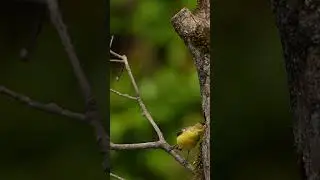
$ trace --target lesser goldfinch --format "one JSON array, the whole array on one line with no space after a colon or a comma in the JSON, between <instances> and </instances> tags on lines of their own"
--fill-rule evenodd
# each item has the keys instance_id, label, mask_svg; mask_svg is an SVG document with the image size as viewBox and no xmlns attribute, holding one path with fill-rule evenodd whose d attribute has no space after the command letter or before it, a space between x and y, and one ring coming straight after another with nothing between
<instances>
[{"instance_id":1,"label":"lesser goldfinch","mask_svg":"<svg viewBox=\"0 0 320 180\"><path fill-rule=\"evenodd\" d=\"M188 160L189 153L191 149L195 147L201 138L205 130L205 123L198 123L194 125L184 128L180 131L177 134L177 143L175 146L176 149L181 150L188 150L188 154L187 158Z\"/></svg>"}]
</instances>

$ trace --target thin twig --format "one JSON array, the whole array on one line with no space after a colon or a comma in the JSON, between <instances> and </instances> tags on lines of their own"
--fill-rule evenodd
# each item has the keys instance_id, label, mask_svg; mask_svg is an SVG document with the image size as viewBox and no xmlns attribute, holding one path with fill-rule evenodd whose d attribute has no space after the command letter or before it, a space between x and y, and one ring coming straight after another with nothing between
<instances>
[{"instance_id":1,"label":"thin twig","mask_svg":"<svg viewBox=\"0 0 320 180\"><path fill-rule=\"evenodd\" d=\"M131 70L131 69L126 56L123 56L123 60L125 64L126 69L131 80L133 86L135 90L136 94L138 98L138 102L145 116L152 125L156 132L160 140L164 140L164 137L160 129L153 119L146 107L144 103L141 98L139 90L132 73Z\"/></svg>"},{"instance_id":2,"label":"thin twig","mask_svg":"<svg viewBox=\"0 0 320 180\"><path fill-rule=\"evenodd\" d=\"M80 86L81 86L81 90L84 96L86 101L90 99L92 94L91 93L91 89L86 77L81 68L78 58L76 54L69 35L67 31L67 28L62 19L62 17L57 4L56 0L47 0L48 2L48 7L50 11L50 14L51 20L56 29L57 30L60 37L62 43L65 48L66 51L73 68L75 74Z\"/></svg>"},{"instance_id":3,"label":"thin twig","mask_svg":"<svg viewBox=\"0 0 320 180\"><path fill-rule=\"evenodd\" d=\"M171 147L167 142L163 140L164 141L159 140L161 141L151 142L141 143L123 144L115 144L111 142L110 146L111 148L111 150L130 150L149 149L161 149L165 151L171 155L174 159L187 169L191 171L192 173L194 170L194 169L190 163L189 163L184 159L177 153L172 149L172 145Z\"/></svg>"},{"instance_id":4,"label":"thin twig","mask_svg":"<svg viewBox=\"0 0 320 180\"><path fill-rule=\"evenodd\" d=\"M93 96L89 83L80 65L80 63L76 54L69 35L67 31L67 27L64 23L60 12L56 0L47 0L48 10L49 8L51 21L55 27L60 37L61 41L64 46L67 53L75 75L77 79L79 84L85 100L86 110L86 118L91 124L95 130L96 135L99 145L104 156L104 168L105 172L109 172L109 156L108 158L109 150L109 138L107 133L102 123L102 118L98 110L96 101Z\"/></svg>"},{"instance_id":5,"label":"thin twig","mask_svg":"<svg viewBox=\"0 0 320 180\"><path fill-rule=\"evenodd\" d=\"M126 56L124 55L120 55L111 50L110 49L110 53L124 61L125 67L131 80L131 82L135 90L135 91L139 105L141 108L143 112L143 113L148 120L151 124L155 130L160 140L164 140L164 137L160 129L153 119L146 107L144 103L141 98L140 93L140 92L134 78L129 64Z\"/></svg>"},{"instance_id":6,"label":"thin twig","mask_svg":"<svg viewBox=\"0 0 320 180\"><path fill-rule=\"evenodd\" d=\"M120 96L131 99L136 100L137 100L137 98L129 95L127 94L122 93L112 89L110 89L110 91Z\"/></svg>"},{"instance_id":7,"label":"thin twig","mask_svg":"<svg viewBox=\"0 0 320 180\"><path fill-rule=\"evenodd\" d=\"M183 158L177 153L175 152L169 144L165 142L166 143L162 143L161 146L161 148L167 152L173 157L174 157L176 161L177 161L182 165L189 170L194 173L194 167Z\"/></svg>"},{"instance_id":8,"label":"thin twig","mask_svg":"<svg viewBox=\"0 0 320 180\"><path fill-rule=\"evenodd\" d=\"M119 180L125 180L125 179L113 173L110 173L110 176L115 178Z\"/></svg>"},{"instance_id":9,"label":"thin twig","mask_svg":"<svg viewBox=\"0 0 320 180\"><path fill-rule=\"evenodd\" d=\"M110 62L115 62L124 63L123 60L113 59L111 59Z\"/></svg>"},{"instance_id":10,"label":"thin twig","mask_svg":"<svg viewBox=\"0 0 320 180\"><path fill-rule=\"evenodd\" d=\"M112 34L110 41L110 46L109 47L111 48L113 42L114 36Z\"/></svg>"},{"instance_id":11,"label":"thin twig","mask_svg":"<svg viewBox=\"0 0 320 180\"><path fill-rule=\"evenodd\" d=\"M110 49L110 53L121 60L123 60L123 56L122 56L119 54L111 50Z\"/></svg>"},{"instance_id":12,"label":"thin twig","mask_svg":"<svg viewBox=\"0 0 320 180\"><path fill-rule=\"evenodd\" d=\"M111 150L128 150L145 149L155 149L160 148L160 147L162 143L163 142L158 141L156 142L150 142L142 143L126 144L116 144L112 143L110 144L111 148Z\"/></svg>"},{"instance_id":13,"label":"thin twig","mask_svg":"<svg viewBox=\"0 0 320 180\"><path fill-rule=\"evenodd\" d=\"M79 120L84 122L85 120L85 115L80 113L73 112L67 109L63 108L58 105L54 103L50 103L44 104L38 101L32 99L22 94L20 94L9 89L3 86L0 86L0 94L3 94L20 102L27 105L27 106L40 110L54 114L55 114Z\"/></svg>"},{"instance_id":14,"label":"thin twig","mask_svg":"<svg viewBox=\"0 0 320 180\"><path fill-rule=\"evenodd\" d=\"M159 138L159 141L155 142L140 143L134 144L111 144L111 149L114 150L123 150L144 149L161 149L165 151L175 158L175 160L185 167L187 169L194 173L194 169L190 163L189 163L173 150L171 146L167 143L160 129L153 119L151 115L147 109L142 99L141 98L139 90L133 75L129 64L126 56L124 55L120 55L111 50L110 49L110 53L121 60L121 62L125 62L124 63L132 84L135 90L136 95L136 99L143 112L143 114L154 128ZM121 96L124 96L119 92L115 94L117 94Z\"/></svg>"},{"instance_id":15,"label":"thin twig","mask_svg":"<svg viewBox=\"0 0 320 180\"><path fill-rule=\"evenodd\" d=\"M119 80L122 74L124 68L125 67L121 66L120 72L118 76L116 76L116 81L120 81ZM111 59L110 62L114 62L123 63L123 61L118 59ZM114 36L111 37L110 45L110 49L111 49L111 47L113 42ZM112 53L110 54L118 54L113 52L114 51L111 52L111 50L109 51ZM120 57L118 56L117 56L118 58Z\"/></svg>"}]
</instances>

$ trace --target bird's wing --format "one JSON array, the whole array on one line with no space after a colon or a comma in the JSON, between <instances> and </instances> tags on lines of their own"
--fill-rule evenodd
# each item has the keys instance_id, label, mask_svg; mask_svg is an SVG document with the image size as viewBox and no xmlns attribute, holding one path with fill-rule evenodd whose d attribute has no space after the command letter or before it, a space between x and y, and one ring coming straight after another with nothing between
<instances>
[{"instance_id":1,"label":"bird's wing","mask_svg":"<svg viewBox=\"0 0 320 180\"><path fill-rule=\"evenodd\" d=\"M182 133L186 131L186 128L182 128L184 129L179 130L176 135L178 136L182 134Z\"/></svg>"}]
</instances>

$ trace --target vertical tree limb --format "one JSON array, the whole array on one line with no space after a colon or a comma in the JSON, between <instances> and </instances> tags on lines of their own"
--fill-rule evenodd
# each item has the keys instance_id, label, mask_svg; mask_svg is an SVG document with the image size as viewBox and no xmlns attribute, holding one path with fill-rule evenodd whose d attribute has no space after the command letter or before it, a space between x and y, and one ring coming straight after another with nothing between
<instances>
[{"instance_id":1,"label":"vertical tree limb","mask_svg":"<svg viewBox=\"0 0 320 180\"><path fill-rule=\"evenodd\" d=\"M283 48L287 73L290 95L290 101L291 110L294 116L294 130L295 142L298 152L301 157L302 166L304 170L305 180L320 180L320 3L316 0L301 1L297 0L273 0L272 3L277 25L279 29Z\"/></svg>"},{"instance_id":2,"label":"vertical tree limb","mask_svg":"<svg viewBox=\"0 0 320 180\"><path fill-rule=\"evenodd\" d=\"M210 180L210 0L198 0L198 4L197 9L192 12L185 8L184 8L174 16L172 17L171 22L175 30L183 41L191 53L193 57L194 62L197 69L200 86L201 95L202 99L202 107L206 125L207 126L206 130L201 147L200 156L200 168L197 174L197 179L201 179Z\"/></svg>"}]
</instances>

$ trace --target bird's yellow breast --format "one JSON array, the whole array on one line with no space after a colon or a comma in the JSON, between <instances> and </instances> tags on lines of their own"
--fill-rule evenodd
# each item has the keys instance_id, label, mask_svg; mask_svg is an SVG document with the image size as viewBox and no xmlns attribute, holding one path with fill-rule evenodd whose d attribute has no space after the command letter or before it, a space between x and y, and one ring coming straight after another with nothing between
<instances>
[{"instance_id":1,"label":"bird's yellow breast","mask_svg":"<svg viewBox=\"0 0 320 180\"><path fill-rule=\"evenodd\" d=\"M200 134L196 131L192 131L186 130L188 131L185 131L177 137L177 144L180 149L190 150L191 149L195 147L200 138Z\"/></svg>"}]
</instances>

